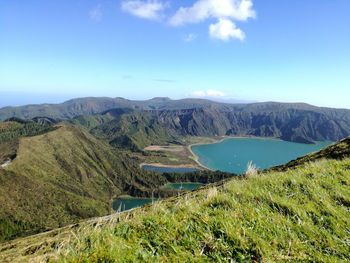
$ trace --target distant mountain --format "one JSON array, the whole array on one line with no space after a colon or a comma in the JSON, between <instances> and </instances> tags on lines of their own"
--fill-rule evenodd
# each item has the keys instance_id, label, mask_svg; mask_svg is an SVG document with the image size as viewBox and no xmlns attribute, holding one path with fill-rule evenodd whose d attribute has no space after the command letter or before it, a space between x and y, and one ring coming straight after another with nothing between
<instances>
[{"instance_id":1,"label":"distant mountain","mask_svg":"<svg viewBox=\"0 0 350 263\"><path fill-rule=\"evenodd\" d=\"M118 108L145 109L145 110L158 109L179 109L201 107L210 107L213 105L221 104L207 100L195 99L171 100L168 98L155 98L143 101L134 101L121 98L99 98L91 97L89 98L83 98L73 99L60 104L53 104L31 105L16 107L6 107L0 109L0 122L12 117L18 117L27 119L31 119L35 117L49 117L55 119L68 119L80 115L88 115L97 114L111 109Z\"/></svg>"},{"instance_id":2,"label":"distant mountain","mask_svg":"<svg viewBox=\"0 0 350 263\"><path fill-rule=\"evenodd\" d=\"M9 107L0 109L0 121L14 116L26 118L43 117L55 119L68 119L83 115L99 115L100 117L90 118L89 128L96 128L93 133L101 137L116 139L117 144L130 144L130 138L124 136L135 135L132 140L143 140L147 137L154 137L154 142L158 142L161 137L168 141L180 136L221 136L225 135L275 137L288 141L306 143L328 140L336 141L350 135L350 110L318 107L302 103L281 103L273 102L242 104L232 104L215 102L201 99L192 99L172 100L168 98L155 98L144 101L134 101L121 98L82 98L68 101L62 104L50 105L32 105L20 107ZM147 140L142 143L136 142L140 146L152 142L152 140ZM149 130L153 135L147 134ZM116 109L123 110L119 113ZM129 124L134 123L132 128Z\"/></svg>"},{"instance_id":3,"label":"distant mountain","mask_svg":"<svg viewBox=\"0 0 350 263\"><path fill-rule=\"evenodd\" d=\"M287 141L306 143L312 143L316 141L336 141L350 135L350 110L320 108L305 104L284 104L272 103L262 103L239 105L214 104L209 107L200 107L188 109L145 110L117 109L110 110L98 115L80 116L73 118L71 122L86 128L97 138L109 141L111 145L120 148L126 148L136 151L142 150L146 146L152 144L162 144L180 142L183 136L203 136L207 137L224 136L252 136L280 138Z\"/></svg>"}]
</instances>

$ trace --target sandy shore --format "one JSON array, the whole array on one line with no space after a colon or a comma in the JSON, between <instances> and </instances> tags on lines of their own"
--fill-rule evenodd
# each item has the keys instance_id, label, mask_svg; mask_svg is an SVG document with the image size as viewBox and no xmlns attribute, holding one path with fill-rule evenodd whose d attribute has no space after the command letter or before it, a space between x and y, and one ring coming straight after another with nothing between
<instances>
[{"instance_id":1,"label":"sandy shore","mask_svg":"<svg viewBox=\"0 0 350 263\"><path fill-rule=\"evenodd\" d=\"M183 146L166 146L156 145L153 145L149 146L143 149L146 151L160 151L177 152L181 152L183 150Z\"/></svg>"},{"instance_id":2,"label":"sandy shore","mask_svg":"<svg viewBox=\"0 0 350 263\"><path fill-rule=\"evenodd\" d=\"M141 169L144 165L155 166L155 167L176 168L194 168L198 169L199 168L195 166L190 164L178 165L167 165L159 163L141 163L140 165Z\"/></svg>"}]
</instances>

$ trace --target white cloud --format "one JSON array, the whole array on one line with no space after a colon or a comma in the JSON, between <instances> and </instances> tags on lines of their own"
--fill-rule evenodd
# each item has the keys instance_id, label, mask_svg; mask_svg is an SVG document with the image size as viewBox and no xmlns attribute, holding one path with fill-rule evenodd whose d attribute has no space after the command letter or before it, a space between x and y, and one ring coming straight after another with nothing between
<instances>
[{"instance_id":1,"label":"white cloud","mask_svg":"<svg viewBox=\"0 0 350 263\"><path fill-rule=\"evenodd\" d=\"M169 23L174 26L183 25L189 23L197 23L205 20L209 18L216 18L218 19L223 18L244 21L250 18L255 18L256 14L254 10L252 9L253 5L252 0L199 0L191 7L182 7L170 18Z\"/></svg>"},{"instance_id":2,"label":"white cloud","mask_svg":"<svg viewBox=\"0 0 350 263\"><path fill-rule=\"evenodd\" d=\"M160 19L162 15L162 11L167 7L167 4L160 2L162 1L156 0L150 0L144 1L136 0L133 0L129 1L124 1L121 3L121 7L123 11L131 14L141 18L153 20L158 20Z\"/></svg>"},{"instance_id":3,"label":"white cloud","mask_svg":"<svg viewBox=\"0 0 350 263\"><path fill-rule=\"evenodd\" d=\"M196 91L191 94L192 96L199 97L206 97L217 98L221 98L226 96L225 93L222 92L217 90L205 90L207 91L199 90L201 91Z\"/></svg>"},{"instance_id":4,"label":"white cloud","mask_svg":"<svg viewBox=\"0 0 350 263\"><path fill-rule=\"evenodd\" d=\"M192 33L188 34L184 39L185 42L190 42L194 41L197 37L197 35Z\"/></svg>"},{"instance_id":5,"label":"white cloud","mask_svg":"<svg viewBox=\"0 0 350 263\"><path fill-rule=\"evenodd\" d=\"M216 39L227 41L231 38L236 38L241 40L242 42L245 38L245 33L241 30L237 28L235 24L231 21L227 19L219 19L218 23L214 24L211 24L209 28L210 37Z\"/></svg>"},{"instance_id":6,"label":"white cloud","mask_svg":"<svg viewBox=\"0 0 350 263\"><path fill-rule=\"evenodd\" d=\"M102 20L103 14L102 9L102 5L100 4L98 5L91 10L90 9L89 15L90 19L94 21L95 22L100 22Z\"/></svg>"}]
</instances>

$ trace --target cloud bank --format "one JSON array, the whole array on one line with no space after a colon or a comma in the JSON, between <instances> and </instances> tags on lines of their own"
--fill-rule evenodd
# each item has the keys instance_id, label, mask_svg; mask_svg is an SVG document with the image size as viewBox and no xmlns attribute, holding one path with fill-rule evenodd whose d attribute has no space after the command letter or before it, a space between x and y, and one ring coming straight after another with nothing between
<instances>
[{"instance_id":1,"label":"cloud bank","mask_svg":"<svg viewBox=\"0 0 350 263\"><path fill-rule=\"evenodd\" d=\"M199 23L208 20L216 20L216 22L209 25L209 34L211 38L226 41L233 39L238 39L242 41L245 39L245 33L237 27L234 21L244 21L256 17L256 13L253 7L253 0L199 0L189 7L181 7L172 15L168 17L168 24L175 27L190 24ZM137 0L127 0L122 2L121 7L123 11L144 19L159 20L163 15L163 11L168 7L168 3L157 0L149 0L145 1ZM187 39L192 41L194 37L187 38Z\"/></svg>"},{"instance_id":2,"label":"cloud bank","mask_svg":"<svg viewBox=\"0 0 350 263\"><path fill-rule=\"evenodd\" d=\"M191 7L182 7L171 17L169 21L172 25L176 26L183 25L189 23L198 23L210 18L214 18L218 19L223 18L244 21L250 18L255 18L255 12L252 8L253 4L251 0L199 0Z\"/></svg>"}]
</instances>

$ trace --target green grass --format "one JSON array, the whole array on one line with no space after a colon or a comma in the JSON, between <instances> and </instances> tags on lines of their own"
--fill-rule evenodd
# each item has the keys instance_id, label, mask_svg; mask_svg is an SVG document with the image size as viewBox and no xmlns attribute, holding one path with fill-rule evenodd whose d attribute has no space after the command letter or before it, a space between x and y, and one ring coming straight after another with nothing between
<instances>
[{"instance_id":1,"label":"green grass","mask_svg":"<svg viewBox=\"0 0 350 263\"><path fill-rule=\"evenodd\" d=\"M60 262L225 262L255 262L347 262L350 258L350 158L342 161L332 160L323 160L308 164L286 172L269 172L247 179L232 179L223 185L197 191L175 198L160 202L152 206L116 216L107 224L83 227L76 233L74 238L59 245L59 249L52 252L51 256Z\"/></svg>"}]
</instances>

